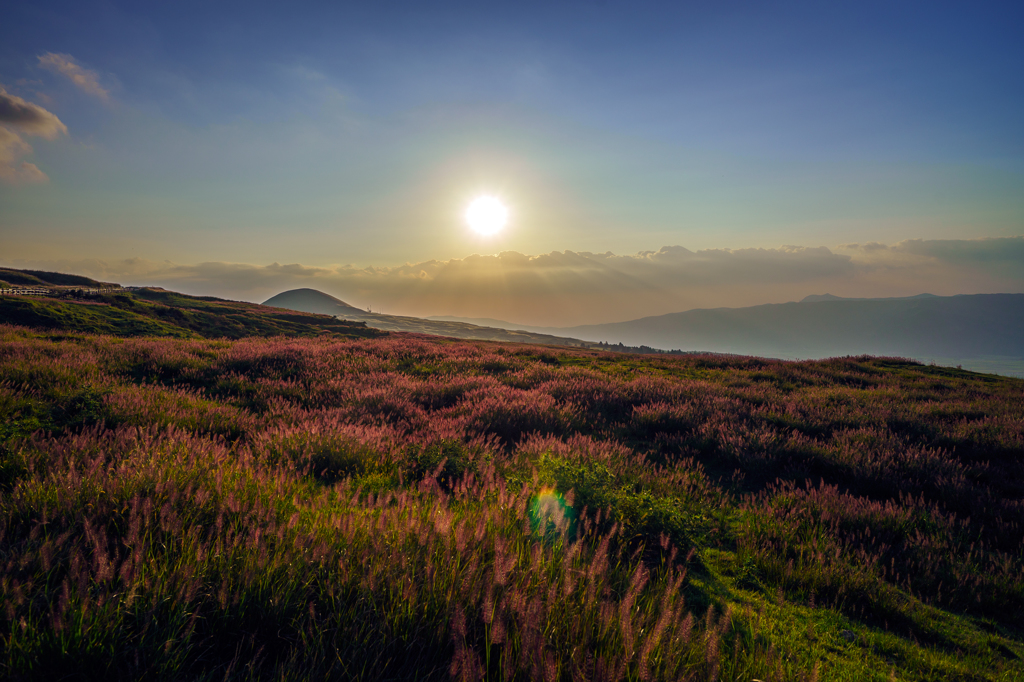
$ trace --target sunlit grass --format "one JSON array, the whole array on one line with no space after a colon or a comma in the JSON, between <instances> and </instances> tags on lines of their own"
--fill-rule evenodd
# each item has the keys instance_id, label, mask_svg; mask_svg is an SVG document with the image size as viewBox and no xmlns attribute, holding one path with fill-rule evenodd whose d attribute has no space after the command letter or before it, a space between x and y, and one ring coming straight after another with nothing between
<instances>
[{"instance_id":1,"label":"sunlit grass","mask_svg":"<svg viewBox=\"0 0 1024 682\"><path fill-rule=\"evenodd\" d=\"M14 679L414 679L845 680L1022 679L1024 595L1024 382L868 357L794 363L702 357L671 359L398 337L378 340L288 339L224 341L55 336L0 326L0 670Z\"/></svg>"}]
</instances>

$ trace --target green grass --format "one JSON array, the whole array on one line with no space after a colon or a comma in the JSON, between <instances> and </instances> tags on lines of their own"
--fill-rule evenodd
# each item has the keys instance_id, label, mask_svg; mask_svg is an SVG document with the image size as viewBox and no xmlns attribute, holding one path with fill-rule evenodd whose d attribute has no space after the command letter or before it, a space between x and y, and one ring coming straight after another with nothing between
<instances>
[{"instance_id":1,"label":"green grass","mask_svg":"<svg viewBox=\"0 0 1024 682\"><path fill-rule=\"evenodd\" d=\"M194 336L190 331L174 324L163 321L159 317L140 314L130 309L120 308L104 303L85 303L26 297L0 297L0 319L7 323L41 328L124 336L164 336L184 338Z\"/></svg>"},{"instance_id":2,"label":"green grass","mask_svg":"<svg viewBox=\"0 0 1024 682\"><path fill-rule=\"evenodd\" d=\"M130 337L141 336L162 336L180 338L242 338L248 336L312 336L328 333L351 337L374 338L384 334L359 323L343 321L328 316L288 311L251 304L201 297L193 297L161 290L144 289L136 292L105 293L82 300L26 297L0 297L0 322L39 328Z\"/></svg>"}]
</instances>

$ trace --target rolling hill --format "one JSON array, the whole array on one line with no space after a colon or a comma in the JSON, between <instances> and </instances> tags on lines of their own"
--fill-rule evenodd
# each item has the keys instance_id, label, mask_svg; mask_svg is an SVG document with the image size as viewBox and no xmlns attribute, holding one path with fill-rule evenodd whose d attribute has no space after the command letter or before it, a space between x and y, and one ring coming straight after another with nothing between
<instances>
[{"instance_id":1,"label":"rolling hill","mask_svg":"<svg viewBox=\"0 0 1024 682\"><path fill-rule=\"evenodd\" d=\"M265 301L262 305L304 312L337 316L357 315L366 312L328 294L314 289L306 288L302 288L283 292Z\"/></svg>"},{"instance_id":2,"label":"rolling hill","mask_svg":"<svg viewBox=\"0 0 1024 682\"><path fill-rule=\"evenodd\" d=\"M284 292L265 301L262 305L314 313L334 315L342 319L361 322L372 328L384 331L408 332L467 339L527 343L586 348L600 348L602 344L589 342L563 335L475 324L454 320L446 320L379 314L356 308L332 296L314 289L297 289ZM613 350L644 353L659 352L651 347L620 347Z\"/></svg>"}]
</instances>

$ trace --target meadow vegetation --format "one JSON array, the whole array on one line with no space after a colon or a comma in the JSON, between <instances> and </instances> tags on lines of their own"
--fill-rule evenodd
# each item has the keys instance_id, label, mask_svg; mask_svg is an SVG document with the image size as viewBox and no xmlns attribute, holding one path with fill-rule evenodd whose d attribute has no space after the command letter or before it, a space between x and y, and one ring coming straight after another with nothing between
<instances>
[{"instance_id":1,"label":"meadow vegetation","mask_svg":"<svg viewBox=\"0 0 1024 682\"><path fill-rule=\"evenodd\" d=\"M236 339L253 336L314 336L325 334L364 338L379 338L383 333L366 327L365 323L340 320L330 316L306 313L208 297L197 297L154 288L146 288L129 292L116 289L81 296L76 290L54 290L54 297L0 296L0 321L29 327L120 336L156 336L186 338L223 338Z\"/></svg>"},{"instance_id":2,"label":"meadow vegetation","mask_svg":"<svg viewBox=\"0 0 1024 682\"><path fill-rule=\"evenodd\" d=\"M384 338L129 338L5 327L0 334L0 674L9 679L738 680L1021 680L1024 666L1024 381L864 356L802 363L704 356L658 357L397 335Z\"/></svg>"}]
</instances>

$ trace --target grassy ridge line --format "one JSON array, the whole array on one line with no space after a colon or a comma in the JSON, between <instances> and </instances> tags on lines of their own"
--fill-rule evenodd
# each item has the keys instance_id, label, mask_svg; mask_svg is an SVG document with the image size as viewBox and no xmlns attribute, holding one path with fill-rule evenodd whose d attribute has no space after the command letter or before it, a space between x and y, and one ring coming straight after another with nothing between
<instances>
[{"instance_id":1,"label":"grassy ridge line","mask_svg":"<svg viewBox=\"0 0 1024 682\"><path fill-rule=\"evenodd\" d=\"M311 336L327 332L350 337L374 338L384 333L366 328L363 324L337 320L328 316L280 311L252 304L189 296L160 290L145 289L129 293L108 293L79 301L73 300L26 297L0 297L0 321L32 327L123 336L152 336L222 338L240 338L248 336Z\"/></svg>"},{"instance_id":2,"label":"grassy ridge line","mask_svg":"<svg viewBox=\"0 0 1024 682\"><path fill-rule=\"evenodd\" d=\"M0 412L4 417L0 531L3 652L10 676L42 679L86 669L98 677L353 679L473 678L486 669L488 679L889 679L1021 679L1021 510L1022 382L891 360L863 358L797 363L715 358L661 359L527 347L400 338L344 342L323 339L215 341L62 337L8 328L0 334Z\"/></svg>"},{"instance_id":3,"label":"grassy ridge line","mask_svg":"<svg viewBox=\"0 0 1024 682\"><path fill-rule=\"evenodd\" d=\"M102 288L106 287L119 288L120 285L95 280L84 276L54 272L30 270L23 270L8 268L0 268L0 283L7 283L18 286L33 285L31 286L47 285Z\"/></svg>"}]
</instances>

